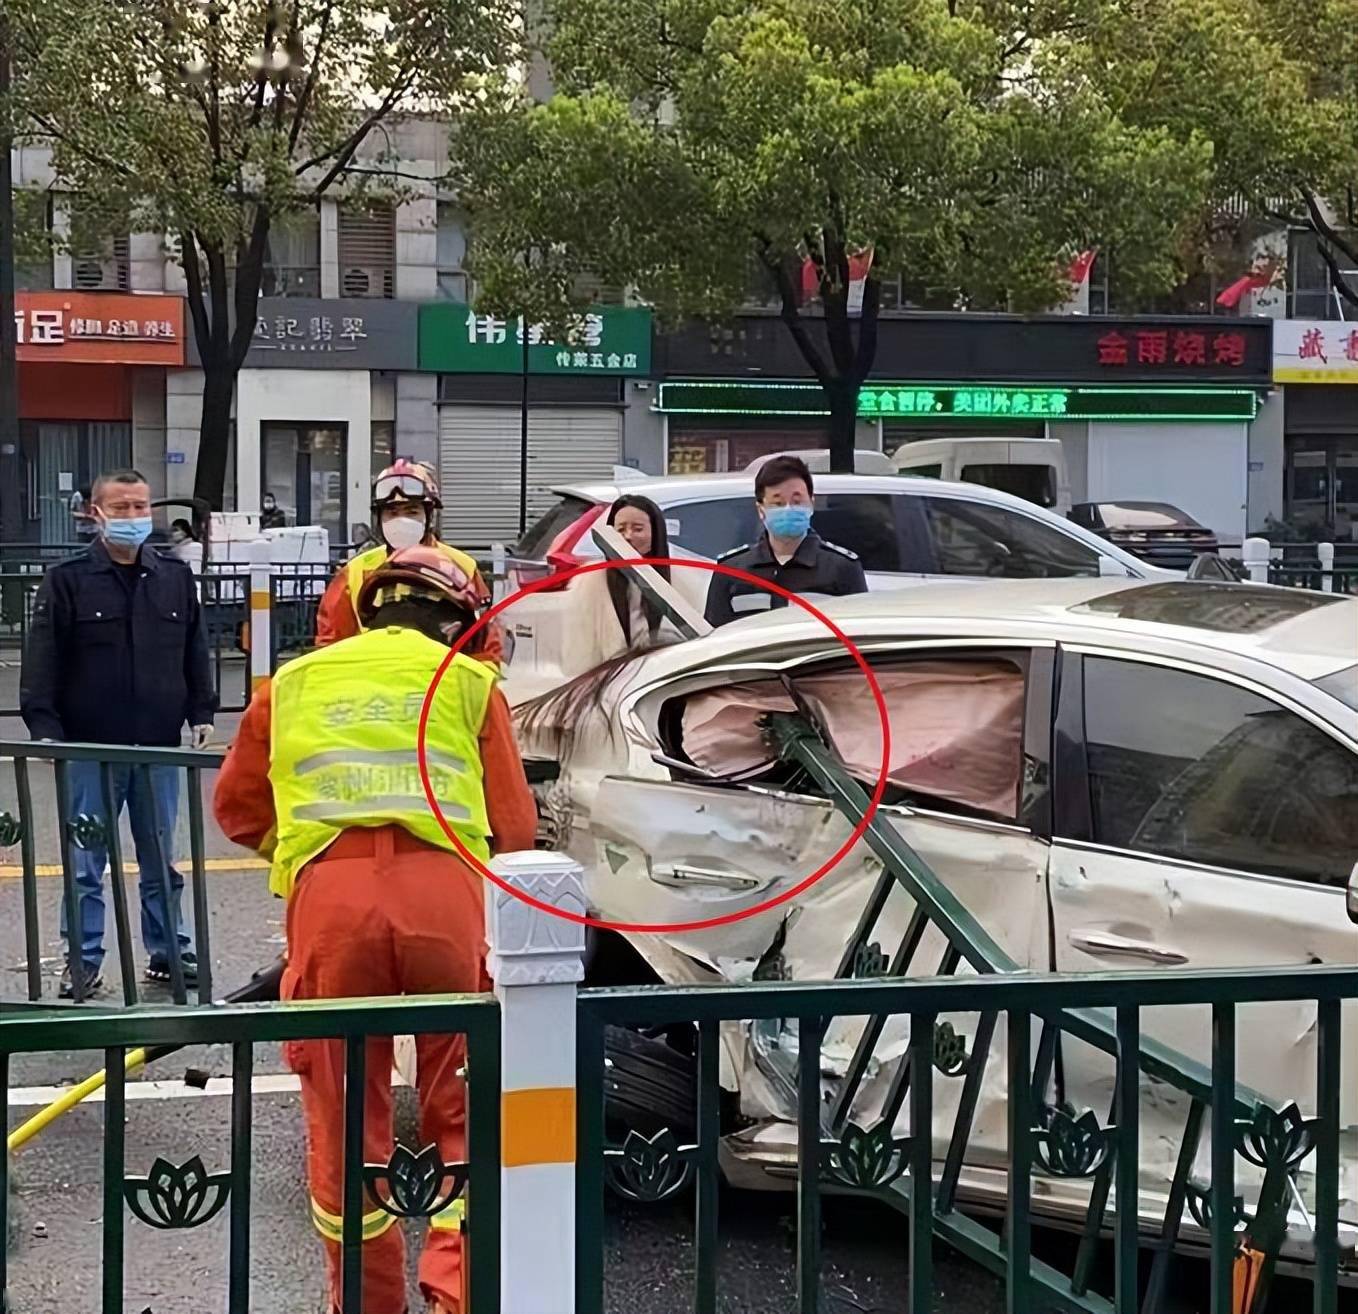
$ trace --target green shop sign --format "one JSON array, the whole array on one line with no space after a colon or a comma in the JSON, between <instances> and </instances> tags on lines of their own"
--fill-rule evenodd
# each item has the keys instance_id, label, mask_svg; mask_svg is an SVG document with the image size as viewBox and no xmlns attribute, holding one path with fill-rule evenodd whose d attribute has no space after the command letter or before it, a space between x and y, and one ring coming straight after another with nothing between
<instances>
[{"instance_id":1,"label":"green shop sign","mask_svg":"<svg viewBox=\"0 0 1358 1314\"><path fill-rule=\"evenodd\" d=\"M541 324L529 327L529 372L536 374L598 375L647 375L651 366L651 311L643 307L599 306L578 317L562 342L550 337ZM479 313L464 303L442 302L421 305L419 313L419 369L443 373L520 373L523 368L523 331L521 318L503 318Z\"/></svg>"},{"instance_id":2,"label":"green shop sign","mask_svg":"<svg viewBox=\"0 0 1358 1314\"><path fill-rule=\"evenodd\" d=\"M1027 387L1007 385L909 384L869 383L859 390L858 415L865 419L1030 421L1052 419L1056 420L1248 422L1255 418L1259 403L1257 391L1247 388L1211 387ZM815 384L774 382L695 381L663 383L658 390L657 409L669 414L821 416L830 414L821 389Z\"/></svg>"}]
</instances>

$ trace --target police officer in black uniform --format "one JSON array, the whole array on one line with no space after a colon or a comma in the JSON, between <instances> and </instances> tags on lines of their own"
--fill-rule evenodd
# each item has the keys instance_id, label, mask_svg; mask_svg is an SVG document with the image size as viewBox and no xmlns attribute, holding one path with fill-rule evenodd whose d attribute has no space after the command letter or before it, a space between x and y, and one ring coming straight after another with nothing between
<instances>
[{"instance_id":1,"label":"police officer in black uniform","mask_svg":"<svg viewBox=\"0 0 1358 1314\"><path fill-rule=\"evenodd\" d=\"M797 594L844 596L868 591L862 563L852 551L821 539L810 527L814 504L813 480L807 465L798 457L787 455L773 458L760 467L756 477L755 497L764 532L754 544L741 546L721 556L718 560ZM787 605L786 599L754 585L722 574L713 574L704 611L707 621L714 626Z\"/></svg>"}]
</instances>

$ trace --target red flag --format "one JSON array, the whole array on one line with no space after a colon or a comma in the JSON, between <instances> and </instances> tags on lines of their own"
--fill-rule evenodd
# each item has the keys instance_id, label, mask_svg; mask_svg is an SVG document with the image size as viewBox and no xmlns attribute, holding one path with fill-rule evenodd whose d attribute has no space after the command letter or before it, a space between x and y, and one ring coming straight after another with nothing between
<instances>
[{"instance_id":1,"label":"red flag","mask_svg":"<svg viewBox=\"0 0 1358 1314\"><path fill-rule=\"evenodd\" d=\"M1097 256L1097 249L1090 249L1078 254L1071 263L1067 272L1067 276L1070 282L1078 288L1084 284L1089 275Z\"/></svg>"},{"instance_id":2,"label":"red flag","mask_svg":"<svg viewBox=\"0 0 1358 1314\"><path fill-rule=\"evenodd\" d=\"M1225 308L1234 309L1238 307L1244 296L1253 291L1270 286L1272 279L1272 270L1261 270L1252 272L1235 281L1223 290L1216 299L1217 304Z\"/></svg>"}]
</instances>

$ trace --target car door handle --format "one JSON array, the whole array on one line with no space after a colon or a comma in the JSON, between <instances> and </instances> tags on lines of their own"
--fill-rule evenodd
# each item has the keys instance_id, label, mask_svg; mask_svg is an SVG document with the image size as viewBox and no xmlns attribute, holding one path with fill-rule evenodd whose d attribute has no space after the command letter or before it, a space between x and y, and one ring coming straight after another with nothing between
<instances>
[{"instance_id":1,"label":"car door handle","mask_svg":"<svg viewBox=\"0 0 1358 1314\"><path fill-rule=\"evenodd\" d=\"M1096 956L1125 957L1144 959L1161 965L1182 965L1189 961L1187 955L1175 950L1117 935L1110 932L1076 929L1067 934L1069 943L1075 947Z\"/></svg>"},{"instance_id":2,"label":"car door handle","mask_svg":"<svg viewBox=\"0 0 1358 1314\"><path fill-rule=\"evenodd\" d=\"M697 886L715 887L744 892L760 889L762 882L753 877L730 871L682 865L676 865L669 868L653 868L650 878L655 882L679 888Z\"/></svg>"}]
</instances>

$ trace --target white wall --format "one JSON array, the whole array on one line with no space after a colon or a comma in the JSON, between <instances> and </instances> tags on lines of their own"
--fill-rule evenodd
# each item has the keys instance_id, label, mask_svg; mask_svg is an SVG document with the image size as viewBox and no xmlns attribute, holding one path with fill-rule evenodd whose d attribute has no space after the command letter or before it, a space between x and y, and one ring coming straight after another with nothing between
<instances>
[{"instance_id":1,"label":"white wall","mask_svg":"<svg viewBox=\"0 0 1358 1314\"><path fill-rule=\"evenodd\" d=\"M364 519L369 503L371 452L372 387L368 371L260 369L246 369L238 375L236 395L238 510L259 512L261 464L261 425L270 421L347 425L346 494L349 521Z\"/></svg>"},{"instance_id":2,"label":"white wall","mask_svg":"<svg viewBox=\"0 0 1358 1314\"><path fill-rule=\"evenodd\" d=\"M141 368L132 371L132 465L146 475L154 499L166 496L166 386L167 374L166 370Z\"/></svg>"},{"instance_id":3,"label":"white wall","mask_svg":"<svg viewBox=\"0 0 1358 1314\"><path fill-rule=\"evenodd\" d=\"M1175 505L1215 531L1223 542L1240 544L1247 534L1248 425L1241 423L1136 423L1090 422L1088 457L1088 499L1162 501Z\"/></svg>"},{"instance_id":4,"label":"white wall","mask_svg":"<svg viewBox=\"0 0 1358 1314\"><path fill-rule=\"evenodd\" d=\"M165 396L166 433L165 450L184 453L184 462L165 466L166 496L191 497L194 484L199 446L203 390L203 372L197 368L167 371Z\"/></svg>"}]
</instances>

